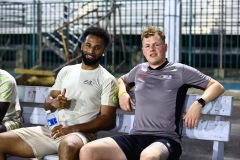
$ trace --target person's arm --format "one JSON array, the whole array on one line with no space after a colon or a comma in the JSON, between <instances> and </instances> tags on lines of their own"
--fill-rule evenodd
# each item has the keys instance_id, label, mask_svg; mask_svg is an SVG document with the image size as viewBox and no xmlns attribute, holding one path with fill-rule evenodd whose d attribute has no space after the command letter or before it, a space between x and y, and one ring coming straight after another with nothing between
<instances>
[{"instance_id":1,"label":"person's arm","mask_svg":"<svg viewBox=\"0 0 240 160\"><path fill-rule=\"evenodd\" d=\"M51 110L51 112L53 112L57 110L57 109L61 109L66 107L67 103L67 98L65 96L66 90L65 88L62 92L57 90L51 90L47 98L46 97L44 108L45 106L45 110Z\"/></svg>"},{"instance_id":2,"label":"person's arm","mask_svg":"<svg viewBox=\"0 0 240 160\"><path fill-rule=\"evenodd\" d=\"M218 97L222 94L224 93L224 87L217 81L213 79L212 78L206 87L204 92L201 96L202 99L207 103L213 100ZM202 106L198 101L194 101L194 102L190 107L183 119L184 119L186 127L189 128L197 127L198 125L199 118L201 113Z\"/></svg>"},{"instance_id":3,"label":"person's arm","mask_svg":"<svg viewBox=\"0 0 240 160\"><path fill-rule=\"evenodd\" d=\"M116 113L116 107L110 106L101 106L100 113L100 114L97 118L92 120L88 122L83 124L79 124L70 126L62 126L62 125L54 127L51 132L51 134L55 139L61 136L71 133L76 132L91 133L95 133L101 130L107 130L111 129L115 127ZM59 130L59 134L58 132Z\"/></svg>"},{"instance_id":4,"label":"person's arm","mask_svg":"<svg viewBox=\"0 0 240 160\"><path fill-rule=\"evenodd\" d=\"M0 123L1 123L3 119L5 116L5 115L7 112L10 105L10 102L0 102Z\"/></svg>"},{"instance_id":5,"label":"person's arm","mask_svg":"<svg viewBox=\"0 0 240 160\"><path fill-rule=\"evenodd\" d=\"M2 121L6 115L7 112L9 108L11 103L10 102L14 99L13 97L15 96L14 91L15 84L14 79L13 77L6 75L6 77L4 76L1 78L5 80L1 80L0 83L1 83L0 86L2 86L4 83L5 87L1 87L1 92L0 103L0 133L8 131L7 130L6 125L2 124Z\"/></svg>"},{"instance_id":6,"label":"person's arm","mask_svg":"<svg viewBox=\"0 0 240 160\"><path fill-rule=\"evenodd\" d=\"M7 131L6 126L2 124L0 124L0 133L5 132Z\"/></svg>"},{"instance_id":7,"label":"person's arm","mask_svg":"<svg viewBox=\"0 0 240 160\"><path fill-rule=\"evenodd\" d=\"M126 111L132 112L132 109L131 104L134 105L136 104L134 102L128 93L131 88L132 87L128 85L124 82L124 78L123 76L119 78L118 81L118 86L119 90L118 94L119 100L119 104L122 109Z\"/></svg>"},{"instance_id":8,"label":"person's arm","mask_svg":"<svg viewBox=\"0 0 240 160\"><path fill-rule=\"evenodd\" d=\"M1 124L2 121L5 116L5 114L6 114L8 109L10 105L10 102L0 102L0 133L8 131L7 130L5 126L6 125Z\"/></svg>"}]
</instances>

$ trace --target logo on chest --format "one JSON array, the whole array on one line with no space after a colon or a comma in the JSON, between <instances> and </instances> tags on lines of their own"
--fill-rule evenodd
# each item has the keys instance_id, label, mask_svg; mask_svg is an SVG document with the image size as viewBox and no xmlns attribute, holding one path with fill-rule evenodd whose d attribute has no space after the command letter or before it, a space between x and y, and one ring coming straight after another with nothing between
<instances>
[{"instance_id":1,"label":"logo on chest","mask_svg":"<svg viewBox=\"0 0 240 160\"><path fill-rule=\"evenodd\" d=\"M146 75L146 73L142 73L141 75L142 79L144 79Z\"/></svg>"},{"instance_id":2,"label":"logo on chest","mask_svg":"<svg viewBox=\"0 0 240 160\"><path fill-rule=\"evenodd\" d=\"M148 75L152 78L160 79L164 79L169 80L173 78L172 75L167 75L161 74L163 75ZM146 74L142 74L141 77L142 79L146 77Z\"/></svg>"},{"instance_id":3,"label":"logo on chest","mask_svg":"<svg viewBox=\"0 0 240 160\"><path fill-rule=\"evenodd\" d=\"M95 84L94 83L92 80L86 80L85 79L84 84L91 85L91 86Z\"/></svg>"},{"instance_id":4,"label":"logo on chest","mask_svg":"<svg viewBox=\"0 0 240 160\"><path fill-rule=\"evenodd\" d=\"M161 78L164 79L172 79L172 75L161 75Z\"/></svg>"}]
</instances>

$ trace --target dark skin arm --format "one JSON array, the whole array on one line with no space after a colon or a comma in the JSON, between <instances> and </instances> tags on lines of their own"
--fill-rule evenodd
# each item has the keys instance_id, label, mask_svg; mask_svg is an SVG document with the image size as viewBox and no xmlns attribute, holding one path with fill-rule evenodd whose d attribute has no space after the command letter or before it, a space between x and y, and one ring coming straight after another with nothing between
<instances>
[{"instance_id":1,"label":"dark skin arm","mask_svg":"<svg viewBox=\"0 0 240 160\"><path fill-rule=\"evenodd\" d=\"M61 125L57 126L52 129L51 136L55 139L61 136L71 133L76 132L93 133L97 132L101 130L107 130L111 129L115 126L116 112L116 107L108 106L101 106L100 113L100 115L95 119L87 123L74 125L72 126L65 126Z\"/></svg>"},{"instance_id":2,"label":"dark skin arm","mask_svg":"<svg viewBox=\"0 0 240 160\"><path fill-rule=\"evenodd\" d=\"M116 112L116 107L108 106L101 106L99 116L95 119L87 123L74 125L72 126L66 126L60 125L53 128L51 132L51 136L55 139L59 137L70 133L77 132L93 133L97 132L101 130L106 130L111 129L115 126ZM51 110L52 113L58 109L62 109L67 107L71 104L70 103L65 96L66 90L67 89L64 89L61 94L61 91L53 90L51 91L46 99L45 104L45 110Z\"/></svg>"},{"instance_id":3,"label":"dark skin arm","mask_svg":"<svg viewBox=\"0 0 240 160\"><path fill-rule=\"evenodd\" d=\"M8 131L7 130L6 128L5 125L0 124L0 133Z\"/></svg>"},{"instance_id":4,"label":"dark skin arm","mask_svg":"<svg viewBox=\"0 0 240 160\"><path fill-rule=\"evenodd\" d=\"M2 121L5 116L5 114L6 114L8 109L10 105L10 102L0 102L0 122L2 122Z\"/></svg>"},{"instance_id":5,"label":"dark skin arm","mask_svg":"<svg viewBox=\"0 0 240 160\"><path fill-rule=\"evenodd\" d=\"M5 117L5 113L6 114L10 104L10 102L0 102L0 123L1 123L3 119ZM0 129L0 133L5 132L6 132L6 127L2 124L0 124Z\"/></svg>"},{"instance_id":6,"label":"dark skin arm","mask_svg":"<svg viewBox=\"0 0 240 160\"><path fill-rule=\"evenodd\" d=\"M58 109L62 109L66 107L68 105L69 101L68 102L66 96L65 98L66 89L64 88L62 92L58 90L51 90L47 98L46 97L45 106L44 105L45 109L46 110L51 110L51 112L53 112L57 110Z\"/></svg>"}]
</instances>

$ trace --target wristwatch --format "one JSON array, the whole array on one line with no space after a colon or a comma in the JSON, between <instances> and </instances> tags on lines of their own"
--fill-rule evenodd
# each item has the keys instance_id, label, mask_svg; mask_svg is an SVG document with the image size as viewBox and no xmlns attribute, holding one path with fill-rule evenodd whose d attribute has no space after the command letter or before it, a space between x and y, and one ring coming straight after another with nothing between
<instances>
[{"instance_id":1,"label":"wristwatch","mask_svg":"<svg viewBox=\"0 0 240 160\"><path fill-rule=\"evenodd\" d=\"M205 105L205 100L201 98L199 98L197 99L198 103L200 103L202 105L202 109Z\"/></svg>"}]
</instances>

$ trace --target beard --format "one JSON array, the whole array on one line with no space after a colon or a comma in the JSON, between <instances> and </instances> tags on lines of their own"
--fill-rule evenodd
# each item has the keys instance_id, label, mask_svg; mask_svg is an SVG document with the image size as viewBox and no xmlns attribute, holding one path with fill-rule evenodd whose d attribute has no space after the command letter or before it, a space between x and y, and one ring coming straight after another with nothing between
<instances>
[{"instance_id":1,"label":"beard","mask_svg":"<svg viewBox=\"0 0 240 160\"><path fill-rule=\"evenodd\" d=\"M94 59L88 59L84 53L82 51L82 59L85 65L91 66L96 64L99 63L100 63L102 56L102 55L99 57L94 57Z\"/></svg>"}]
</instances>

